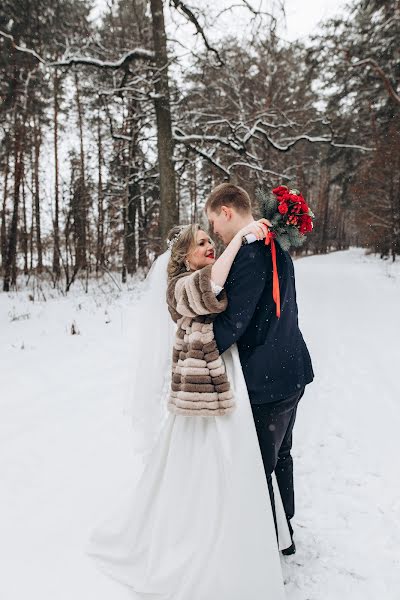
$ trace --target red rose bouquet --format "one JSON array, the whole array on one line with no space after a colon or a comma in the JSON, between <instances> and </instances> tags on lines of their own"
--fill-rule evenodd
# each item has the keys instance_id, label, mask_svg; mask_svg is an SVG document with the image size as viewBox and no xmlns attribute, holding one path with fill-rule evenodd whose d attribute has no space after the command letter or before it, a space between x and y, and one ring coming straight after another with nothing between
<instances>
[{"instance_id":1,"label":"red rose bouquet","mask_svg":"<svg viewBox=\"0 0 400 600\"><path fill-rule=\"evenodd\" d=\"M306 235L312 231L314 215L301 193L295 189L289 189L287 186L281 185L272 190L273 196L269 196L262 190L258 190L257 195L261 205L263 216L272 222L272 234L284 250L289 250L290 246L297 247L302 245L306 239Z\"/></svg>"}]
</instances>

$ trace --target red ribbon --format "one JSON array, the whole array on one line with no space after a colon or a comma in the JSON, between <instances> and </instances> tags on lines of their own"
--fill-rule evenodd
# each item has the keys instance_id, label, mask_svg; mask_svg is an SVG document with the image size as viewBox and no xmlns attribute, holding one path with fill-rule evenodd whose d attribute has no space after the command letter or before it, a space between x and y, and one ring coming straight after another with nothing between
<instances>
[{"instance_id":1,"label":"red ribbon","mask_svg":"<svg viewBox=\"0 0 400 600\"><path fill-rule=\"evenodd\" d=\"M273 232L268 231L268 233L265 239L265 245L271 244L271 250L273 269L273 298L275 302L276 306L276 316L280 319L280 294L278 274L276 260L276 249L274 239L275 236Z\"/></svg>"}]
</instances>

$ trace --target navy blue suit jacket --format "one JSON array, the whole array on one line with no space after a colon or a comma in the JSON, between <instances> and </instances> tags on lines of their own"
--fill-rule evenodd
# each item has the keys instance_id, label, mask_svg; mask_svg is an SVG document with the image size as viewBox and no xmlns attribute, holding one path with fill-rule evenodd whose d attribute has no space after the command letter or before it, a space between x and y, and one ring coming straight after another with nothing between
<instances>
[{"instance_id":1,"label":"navy blue suit jacket","mask_svg":"<svg viewBox=\"0 0 400 600\"><path fill-rule=\"evenodd\" d=\"M272 294L272 259L270 246L265 246L264 241L257 241L240 249L231 268L225 287L228 298L228 306L226 311L218 315L214 321L214 333L217 345L221 354L236 341L251 403L258 404L274 402L292 395L314 379L314 375L310 356L298 325L298 314L293 263L289 253L283 250L276 241L276 249L281 301L281 317L277 318L276 307Z\"/></svg>"}]
</instances>

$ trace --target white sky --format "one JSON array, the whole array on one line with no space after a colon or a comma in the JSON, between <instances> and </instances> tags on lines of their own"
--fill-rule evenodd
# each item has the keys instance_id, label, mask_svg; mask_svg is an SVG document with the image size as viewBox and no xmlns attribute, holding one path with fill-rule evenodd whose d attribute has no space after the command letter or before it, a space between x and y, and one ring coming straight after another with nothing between
<instances>
[{"instance_id":1,"label":"white sky","mask_svg":"<svg viewBox=\"0 0 400 600\"><path fill-rule=\"evenodd\" d=\"M305 38L316 31L319 22L327 19L337 14L343 13L346 4L346 0L285 0L286 20L286 27L281 26L280 35L285 39L292 41ZM207 11L210 21L207 28L208 35L214 39L229 32L237 31L239 36L244 24L242 16L248 18L245 10L237 11L236 18L228 17L220 26L212 21L212 12L220 10L230 5L237 4L234 0L188 0L188 5L193 8L198 7L207 7ZM106 0L97 0L97 5L92 14L95 19L106 6ZM186 31L180 30L180 36L188 40L192 38L193 26L185 26ZM273 5L273 1L261 0L253 1L254 7L263 1L265 7Z\"/></svg>"},{"instance_id":2,"label":"white sky","mask_svg":"<svg viewBox=\"0 0 400 600\"><path fill-rule=\"evenodd\" d=\"M302 39L315 32L320 21L325 20L339 14L343 13L346 2L342 0L286 0L285 4L286 6L287 28L282 37L292 41L299 38Z\"/></svg>"}]
</instances>

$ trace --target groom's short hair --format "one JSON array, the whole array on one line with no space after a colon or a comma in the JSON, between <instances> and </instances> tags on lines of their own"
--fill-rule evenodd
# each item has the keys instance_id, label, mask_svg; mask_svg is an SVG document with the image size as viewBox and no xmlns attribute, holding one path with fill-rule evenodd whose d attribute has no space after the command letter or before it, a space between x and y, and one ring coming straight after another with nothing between
<instances>
[{"instance_id":1,"label":"groom's short hair","mask_svg":"<svg viewBox=\"0 0 400 600\"><path fill-rule=\"evenodd\" d=\"M236 185L229 183L222 183L213 189L207 199L205 206L205 211L209 210L218 214L221 212L221 208L223 205L233 207L238 213L245 214L251 212L251 201L248 193L242 188Z\"/></svg>"}]
</instances>

